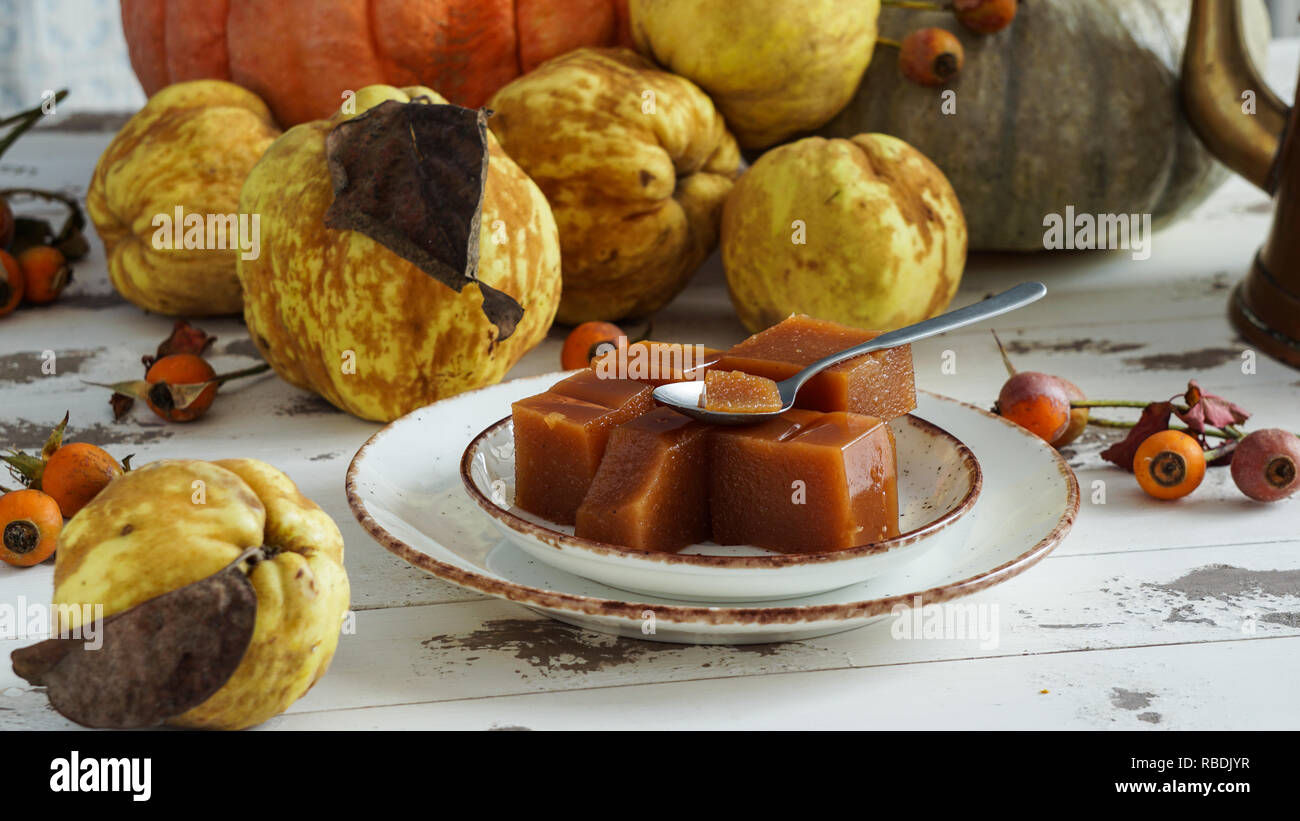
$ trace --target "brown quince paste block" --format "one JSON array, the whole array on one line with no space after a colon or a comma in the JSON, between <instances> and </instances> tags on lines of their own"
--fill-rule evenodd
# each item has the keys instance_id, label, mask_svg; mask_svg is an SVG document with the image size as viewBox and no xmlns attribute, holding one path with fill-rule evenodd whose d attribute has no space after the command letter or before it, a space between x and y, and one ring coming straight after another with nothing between
<instances>
[{"instance_id":1,"label":"brown quince paste block","mask_svg":"<svg viewBox=\"0 0 1300 821\"><path fill-rule=\"evenodd\" d=\"M576 515L576 536L648 551L676 552L689 545L708 540L711 532L708 503L708 434L711 426L691 419L667 407L660 407L618 427L611 433L605 455L588 492Z\"/></svg>"},{"instance_id":2,"label":"brown quince paste block","mask_svg":"<svg viewBox=\"0 0 1300 821\"><path fill-rule=\"evenodd\" d=\"M723 352L700 345L644 341L627 344L620 342L620 347L592 360L591 368L605 379L616 378L637 380L654 386L703 378L706 371L718 361Z\"/></svg>"},{"instance_id":3,"label":"brown quince paste block","mask_svg":"<svg viewBox=\"0 0 1300 821\"><path fill-rule=\"evenodd\" d=\"M578 509L600 465L610 431L654 408L651 386L629 380L604 380L588 369L563 380L544 393L515 402L512 407L515 456L515 505L555 523L573 524Z\"/></svg>"},{"instance_id":4,"label":"brown quince paste block","mask_svg":"<svg viewBox=\"0 0 1300 821\"><path fill-rule=\"evenodd\" d=\"M777 384L770 379L738 371L711 370L705 373L704 386L698 406L707 410L731 413L761 413L779 411L783 405Z\"/></svg>"},{"instance_id":5,"label":"brown quince paste block","mask_svg":"<svg viewBox=\"0 0 1300 821\"><path fill-rule=\"evenodd\" d=\"M888 420L911 412L916 406L913 366L910 346L905 345L863 355L832 367L809 380L799 391L795 407L829 412L848 411ZM833 322L796 314L771 327L752 336L725 352L713 368L717 370L738 370L777 381L786 379L819 359L878 336L881 332L856 329Z\"/></svg>"},{"instance_id":6,"label":"brown quince paste block","mask_svg":"<svg viewBox=\"0 0 1300 821\"><path fill-rule=\"evenodd\" d=\"M898 535L897 470L892 429L878 418L843 412L827 413L796 409L768 421L740 427L714 427L712 435L710 465L710 504L713 538L720 544L748 544L789 553L814 553L841 550Z\"/></svg>"}]
</instances>

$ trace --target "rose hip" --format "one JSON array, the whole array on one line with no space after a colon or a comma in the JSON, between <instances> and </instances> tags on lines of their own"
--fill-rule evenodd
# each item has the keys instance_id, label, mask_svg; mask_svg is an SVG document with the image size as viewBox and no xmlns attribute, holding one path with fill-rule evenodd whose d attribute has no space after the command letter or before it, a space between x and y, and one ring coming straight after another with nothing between
<instances>
[{"instance_id":1,"label":"rose hip","mask_svg":"<svg viewBox=\"0 0 1300 821\"><path fill-rule=\"evenodd\" d=\"M1055 439L1051 441L1052 445L1058 449L1072 442L1080 436L1086 428L1089 418L1089 408L1070 408L1068 424L1065 431ZM1066 393L1068 400L1072 402L1085 400L1086 396L1077 386L1061 377L1054 377L1060 382Z\"/></svg>"},{"instance_id":2,"label":"rose hip","mask_svg":"<svg viewBox=\"0 0 1300 821\"><path fill-rule=\"evenodd\" d=\"M952 6L954 13L960 22L968 28L983 35L999 31L1009 25L1015 17L1017 9L1017 0L953 0Z\"/></svg>"},{"instance_id":3,"label":"rose hip","mask_svg":"<svg viewBox=\"0 0 1300 821\"><path fill-rule=\"evenodd\" d=\"M566 338L561 353L561 367L566 370L586 368L594 357L603 352L600 347L606 343L612 347L617 346L617 340L625 334L619 327L611 323L602 321L589 321L576 326Z\"/></svg>"},{"instance_id":4,"label":"rose hip","mask_svg":"<svg viewBox=\"0 0 1300 821\"><path fill-rule=\"evenodd\" d=\"M1173 500L1187 495L1197 488L1203 479L1206 467L1205 453L1200 444L1190 436L1180 431L1170 429L1159 432L1145 439L1136 452L1132 469L1141 488L1152 497L1164 500Z\"/></svg>"},{"instance_id":5,"label":"rose hip","mask_svg":"<svg viewBox=\"0 0 1300 821\"><path fill-rule=\"evenodd\" d=\"M997 409L999 414L1053 444L1062 439L1070 428L1071 418L1070 398L1063 380L1049 374L1022 371L1011 376L1002 386L997 403Z\"/></svg>"},{"instance_id":6,"label":"rose hip","mask_svg":"<svg viewBox=\"0 0 1300 821\"><path fill-rule=\"evenodd\" d=\"M900 44L899 59L900 69L905 78L920 85L935 86L942 85L958 73L964 62L964 50L959 40L952 33L940 28L923 28L908 34Z\"/></svg>"},{"instance_id":7,"label":"rose hip","mask_svg":"<svg viewBox=\"0 0 1300 821\"><path fill-rule=\"evenodd\" d=\"M1247 496L1260 502L1274 502L1289 497L1300 489L1300 438L1288 431L1273 428L1256 431L1241 439L1233 453L1230 473L1236 485Z\"/></svg>"}]
</instances>

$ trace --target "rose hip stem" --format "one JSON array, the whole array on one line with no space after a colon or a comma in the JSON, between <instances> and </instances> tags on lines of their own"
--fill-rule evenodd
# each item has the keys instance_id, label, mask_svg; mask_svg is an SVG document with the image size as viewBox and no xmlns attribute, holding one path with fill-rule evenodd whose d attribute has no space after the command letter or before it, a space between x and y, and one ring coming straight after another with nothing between
<instances>
[{"instance_id":1,"label":"rose hip stem","mask_svg":"<svg viewBox=\"0 0 1300 821\"><path fill-rule=\"evenodd\" d=\"M134 380L113 384L108 384L82 380L87 384L110 389L116 392L147 401L147 397L142 393L152 387L141 380ZM271 369L269 363L263 362L260 364L236 371L217 375L203 383L193 383L193 385L219 385L231 380L263 373ZM156 384L166 384L172 388L190 387L186 385L161 382Z\"/></svg>"},{"instance_id":2,"label":"rose hip stem","mask_svg":"<svg viewBox=\"0 0 1300 821\"><path fill-rule=\"evenodd\" d=\"M270 370L269 363L264 362L244 369L224 374L219 374L209 381L210 383L221 384L227 381L248 376L256 375Z\"/></svg>"},{"instance_id":3,"label":"rose hip stem","mask_svg":"<svg viewBox=\"0 0 1300 821\"><path fill-rule=\"evenodd\" d=\"M1070 403L1072 408L1107 408L1112 407L1121 408L1132 408L1145 409L1150 403L1149 401L1133 400L1075 400Z\"/></svg>"},{"instance_id":4,"label":"rose hip stem","mask_svg":"<svg viewBox=\"0 0 1300 821\"><path fill-rule=\"evenodd\" d=\"M1223 443L1215 448L1206 450L1204 454L1206 464L1209 464L1232 452L1238 446L1238 441L1234 439Z\"/></svg>"},{"instance_id":5,"label":"rose hip stem","mask_svg":"<svg viewBox=\"0 0 1300 821\"><path fill-rule=\"evenodd\" d=\"M1234 425L1229 425L1222 428L1210 427L1205 427L1203 431L1205 435L1228 440L1239 440L1245 437L1246 433ZM1105 419L1090 417L1087 424L1102 427L1130 429L1135 426L1136 422ZM1081 403L1072 403L1072 407L1147 407L1139 402L1121 404L1115 403L1105 404ZM1177 425L1169 425L1170 429L1189 432L1188 427ZM1293 434L1299 437L1300 434Z\"/></svg>"},{"instance_id":6,"label":"rose hip stem","mask_svg":"<svg viewBox=\"0 0 1300 821\"><path fill-rule=\"evenodd\" d=\"M1135 422L1094 418L1089 417L1088 424L1100 427L1130 429L1135 426ZM1233 432L1216 428L1208 427L1203 430L1206 435L1223 439L1236 440L1245 435L1238 431ZM1170 425L1169 429L1185 432L1189 432L1188 427L1177 425Z\"/></svg>"},{"instance_id":7,"label":"rose hip stem","mask_svg":"<svg viewBox=\"0 0 1300 821\"><path fill-rule=\"evenodd\" d=\"M45 104L44 100L40 105L11 116L0 121L0 128L18 123L0 142L0 156L25 132L33 126L44 114ZM56 104L66 98L69 90L63 89L55 93L53 100Z\"/></svg>"}]
</instances>

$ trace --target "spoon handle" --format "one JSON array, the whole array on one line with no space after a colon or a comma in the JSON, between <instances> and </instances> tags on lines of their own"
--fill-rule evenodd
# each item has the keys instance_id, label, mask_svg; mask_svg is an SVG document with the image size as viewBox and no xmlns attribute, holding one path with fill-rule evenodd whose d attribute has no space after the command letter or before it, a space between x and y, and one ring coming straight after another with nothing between
<instances>
[{"instance_id":1,"label":"spoon handle","mask_svg":"<svg viewBox=\"0 0 1300 821\"><path fill-rule=\"evenodd\" d=\"M997 316L1027 305L1046 295L1046 286L1039 282L1026 282L980 302L883 334L863 343L818 360L788 380L797 388L807 379L826 368L862 354L906 344Z\"/></svg>"}]
</instances>

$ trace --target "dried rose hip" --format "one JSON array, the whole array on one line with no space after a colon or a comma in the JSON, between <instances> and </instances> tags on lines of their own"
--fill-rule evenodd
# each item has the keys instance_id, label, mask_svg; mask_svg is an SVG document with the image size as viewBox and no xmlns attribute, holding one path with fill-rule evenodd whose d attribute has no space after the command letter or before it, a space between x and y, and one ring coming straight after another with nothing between
<instances>
[{"instance_id":1,"label":"dried rose hip","mask_svg":"<svg viewBox=\"0 0 1300 821\"><path fill-rule=\"evenodd\" d=\"M1288 431L1273 428L1256 431L1243 438L1236 446L1231 463L1231 475L1238 488L1247 496L1260 502L1274 502L1288 497L1300 490L1300 438Z\"/></svg>"},{"instance_id":2,"label":"dried rose hip","mask_svg":"<svg viewBox=\"0 0 1300 821\"><path fill-rule=\"evenodd\" d=\"M203 415L214 401L218 388L217 384L207 384L188 405L179 408L170 387L180 385L198 385L212 382L216 377L214 369L202 358L193 354L172 354L156 361L147 372L146 381L150 386L147 403L155 414L168 421L181 422L193 421Z\"/></svg>"}]
</instances>

